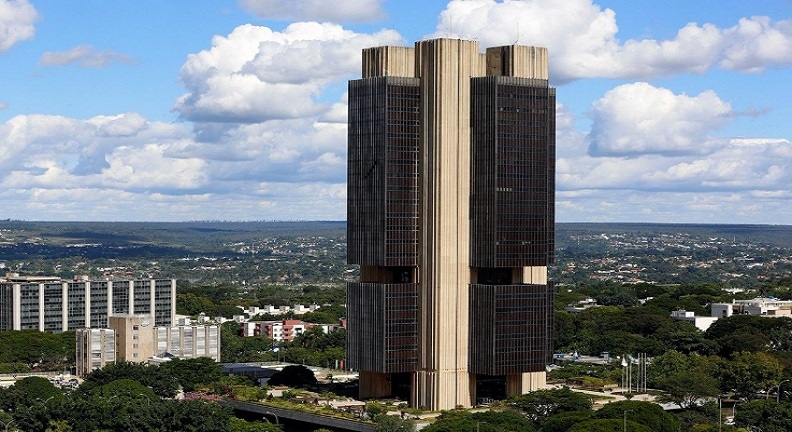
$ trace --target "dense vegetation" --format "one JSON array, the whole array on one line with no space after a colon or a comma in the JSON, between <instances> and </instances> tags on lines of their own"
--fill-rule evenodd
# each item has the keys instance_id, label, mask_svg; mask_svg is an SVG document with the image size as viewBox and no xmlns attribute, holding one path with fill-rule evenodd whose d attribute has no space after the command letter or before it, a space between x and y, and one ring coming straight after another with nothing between
<instances>
[{"instance_id":1,"label":"dense vegetation","mask_svg":"<svg viewBox=\"0 0 792 432\"><path fill-rule=\"evenodd\" d=\"M220 366L207 359L172 361L162 366L147 366L129 363L113 365L85 376L86 382L75 390L67 391L54 386L49 380L39 377L29 377L20 380L7 389L0 389L0 423L8 430L22 430L30 432L81 431L87 432L104 431L142 431L245 432L280 432L280 427L263 422L249 422L233 417L230 411L216 404L202 400L178 400L170 398L180 389L221 387Z\"/></svg>"},{"instance_id":2,"label":"dense vegetation","mask_svg":"<svg viewBox=\"0 0 792 432\"><path fill-rule=\"evenodd\" d=\"M32 330L24 331L0 331L0 372L9 374L36 371L62 371L74 365L75 359L75 332L65 332L57 334L45 333Z\"/></svg>"}]
</instances>

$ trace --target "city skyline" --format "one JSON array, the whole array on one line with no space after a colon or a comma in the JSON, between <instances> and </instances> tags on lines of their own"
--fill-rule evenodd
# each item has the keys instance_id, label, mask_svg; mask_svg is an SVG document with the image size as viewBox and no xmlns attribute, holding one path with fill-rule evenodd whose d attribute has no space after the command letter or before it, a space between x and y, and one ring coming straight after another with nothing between
<instances>
[{"instance_id":1,"label":"city skyline","mask_svg":"<svg viewBox=\"0 0 792 432\"><path fill-rule=\"evenodd\" d=\"M558 88L557 221L581 221L786 224L791 208L792 157L792 109L784 85L792 64L792 2L780 0L757 3L731 1L669 2L648 5L619 1L378 1L229 1L206 3L140 1L106 5L0 0L0 185L1 218L37 220L343 220L346 212L346 81L360 77L360 49L385 44L407 46L429 37L455 37L478 40L484 47L517 43L549 47L551 84Z\"/></svg>"}]
</instances>

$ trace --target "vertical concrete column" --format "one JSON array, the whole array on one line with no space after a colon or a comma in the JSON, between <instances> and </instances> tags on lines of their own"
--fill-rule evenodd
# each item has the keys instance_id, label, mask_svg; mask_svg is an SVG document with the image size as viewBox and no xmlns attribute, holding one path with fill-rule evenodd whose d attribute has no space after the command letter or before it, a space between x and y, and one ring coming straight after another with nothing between
<instances>
[{"instance_id":1,"label":"vertical concrete column","mask_svg":"<svg viewBox=\"0 0 792 432\"><path fill-rule=\"evenodd\" d=\"M84 281L85 291L85 328L91 328L91 286L91 281ZM65 332L68 329L64 329Z\"/></svg>"},{"instance_id":2,"label":"vertical concrete column","mask_svg":"<svg viewBox=\"0 0 792 432\"><path fill-rule=\"evenodd\" d=\"M472 403L470 385L472 378L468 372L468 285L470 281L469 261L470 153L470 78L481 74L483 68L477 42L448 39L436 39L416 43L416 69L421 80L421 162L421 268L419 367L416 393L418 406L424 406L430 409L451 409L458 405L469 407Z\"/></svg>"},{"instance_id":3,"label":"vertical concrete column","mask_svg":"<svg viewBox=\"0 0 792 432\"><path fill-rule=\"evenodd\" d=\"M44 327L45 318L44 295L44 291L45 283L38 283L38 310L39 308L38 317L38 323L39 331L43 332L45 328Z\"/></svg>"},{"instance_id":4,"label":"vertical concrete column","mask_svg":"<svg viewBox=\"0 0 792 432\"><path fill-rule=\"evenodd\" d=\"M506 396L515 396L541 389L546 388L546 372L542 371L543 372L532 372L517 374L510 374L506 376Z\"/></svg>"},{"instance_id":5,"label":"vertical concrete column","mask_svg":"<svg viewBox=\"0 0 792 432\"><path fill-rule=\"evenodd\" d=\"M68 327L69 313L68 300L69 296L68 295L68 283L63 281L62 286L62 294L61 298L62 304L62 312L61 317L62 323L62 327L65 332Z\"/></svg>"}]
</instances>

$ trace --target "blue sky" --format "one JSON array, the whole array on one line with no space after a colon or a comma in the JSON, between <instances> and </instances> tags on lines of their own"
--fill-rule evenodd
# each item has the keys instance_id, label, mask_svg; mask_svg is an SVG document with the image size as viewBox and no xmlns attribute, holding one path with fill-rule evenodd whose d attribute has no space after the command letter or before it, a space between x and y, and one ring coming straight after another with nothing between
<instances>
[{"instance_id":1,"label":"blue sky","mask_svg":"<svg viewBox=\"0 0 792 432\"><path fill-rule=\"evenodd\" d=\"M514 43L545 46L550 50L551 83L558 88L557 221L588 221L789 224L792 211L792 71L792 1L680 0L645 2L622 0L361 0L65 1L0 0L0 218L39 220L340 220L345 218L346 81L358 77L361 48L383 44L408 45L430 36L477 39L482 47Z\"/></svg>"}]
</instances>

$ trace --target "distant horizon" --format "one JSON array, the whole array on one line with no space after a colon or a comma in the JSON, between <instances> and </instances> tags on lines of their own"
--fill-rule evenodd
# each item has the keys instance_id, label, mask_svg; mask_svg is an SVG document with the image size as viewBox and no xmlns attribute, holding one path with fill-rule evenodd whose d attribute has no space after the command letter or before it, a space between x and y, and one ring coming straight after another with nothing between
<instances>
[{"instance_id":1,"label":"distant horizon","mask_svg":"<svg viewBox=\"0 0 792 432\"><path fill-rule=\"evenodd\" d=\"M221 220L193 220L171 221L162 220L142 221L125 220L111 221L87 220L35 220L13 219L0 219L0 226L5 222L34 223L95 223L99 224L106 223L127 223L150 224L173 224L206 223L226 224L243 223L346 223L346 220L232 220L227 221ZM675 225L686 226L749 226L788 227L792 228L792 224L742 223L710 223L688 222L632 222L610 221L556 221L555 225L564 224L576 224L603 225L607 224L614 225L667 225L671 226Z\"/></svg>"}]
</instances>

